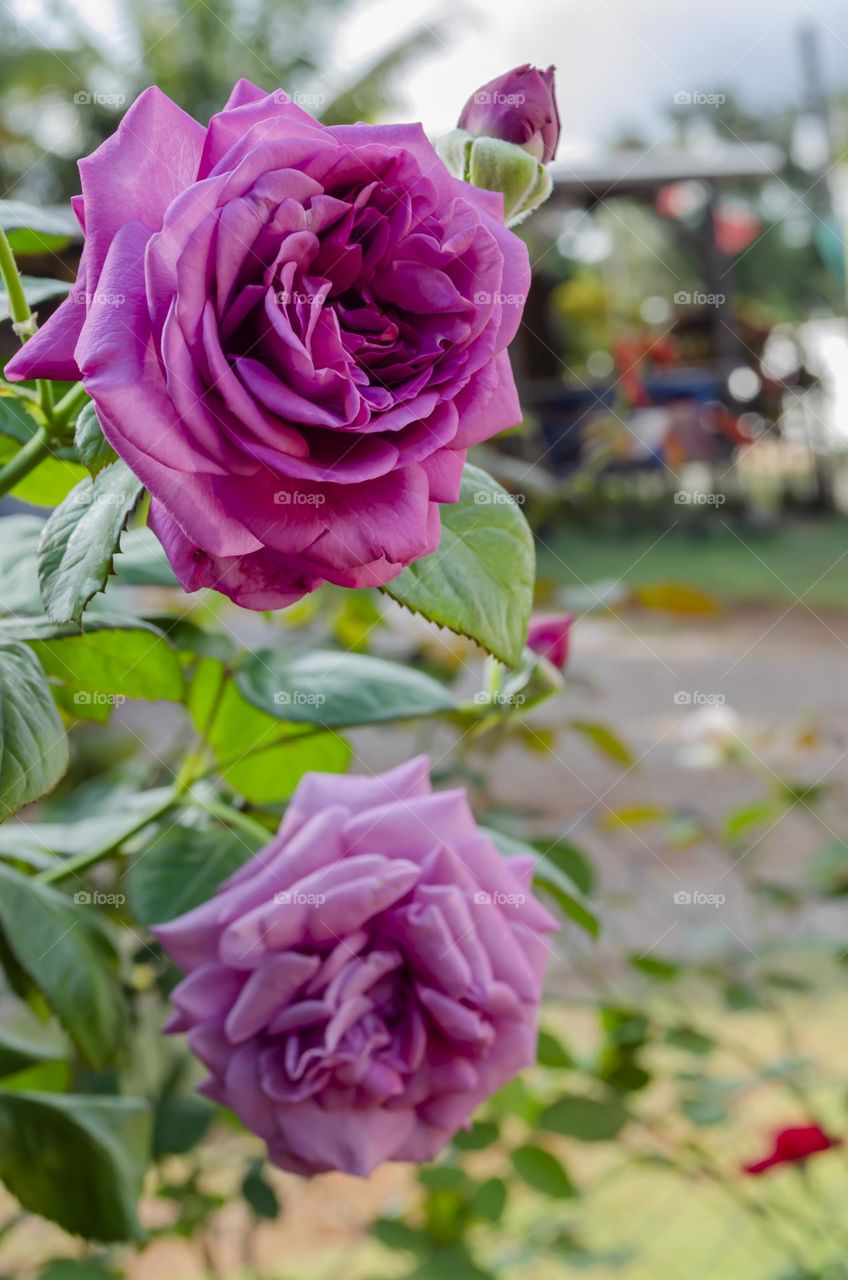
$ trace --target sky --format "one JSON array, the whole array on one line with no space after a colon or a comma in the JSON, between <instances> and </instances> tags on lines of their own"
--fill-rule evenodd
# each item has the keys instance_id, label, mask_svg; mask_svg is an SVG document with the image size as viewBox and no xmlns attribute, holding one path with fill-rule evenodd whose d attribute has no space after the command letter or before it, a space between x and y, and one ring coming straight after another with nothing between
<instances>
[{"instance_id":1,"label":"sky","mask_svg":"<svg viewBox=\"0 0 848 1280\"><path fill-rule=\"evenodd\" d=\"M470 91L503 70L524 61L556 65L566 150L577 155L635 127L653 141L663 133L665 112L678 93L721 92L728 85L747 105L762 106L798 103L802 84L797 32L804 23L815 23L819 31L825 83L832 88L848 87L848 3L844 0L486 0L364 0L339 34L338 60L342 65L371 55L393 36L420 23L449 23L435 51L404 80L408 119L422 119L430 131L451 126Z\"/></svg>"}]
</instances>

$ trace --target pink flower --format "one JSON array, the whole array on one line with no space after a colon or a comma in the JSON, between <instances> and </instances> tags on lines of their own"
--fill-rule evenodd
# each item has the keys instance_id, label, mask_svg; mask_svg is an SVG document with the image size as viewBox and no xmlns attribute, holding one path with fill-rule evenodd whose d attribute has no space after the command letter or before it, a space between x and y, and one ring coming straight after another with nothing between
<instances>
[{"instance_id":1,"label":"pink flower","mask_svg":"<svg viewBox=\"0 0 848 1280\"><path fill-rule=\"evenodd\" d=\"M772 1153L759 1161L742 1166L745 1173L759 1175L774 1167L788 1163L803 1163L811 1156L840 1145L840 1140L832 1138L818 1125L785 1128L776 1134Z\"/></svg>"},{"instance_id":2,"label":"pink flower","mask_svg":"<svg viewBox=\"0 0 848 1280\"><path fill-rule=\"evenodd\" d=\"M150 520L186 590L213 586L249 609L283 607L325 581L353 587L383 585L440 541L439 503L456 501L466 449L521 420L506 348L517 330L530 280L526 247L503 225L502 198L451 177L418 125L323 127L281 92L268 95L243 80L207 128L192 120L154 86L131 106L116 134L80 163L82 195L72 201L86 235L77 288L5 368L8 378L81 379L93 398L107 439L153 495Z\"/></svg>"},{"instance_id":3,"label":"pink flower","mask_svg":"<svg viewBox=\"0 0 848 1280\"><path fill-rule=\"evenodd\" d=\"M545 165L553 159L557 149L561 128L555 93L554 66L542 71L527 63L495 78L476 91L464 106L458 122L460 128L479 136L493 137L522 146Z\"/></svg>"},{"instance_id":4,"label":"pink flower","mask_svg":"<svg viewBox=\"0 0 848 1280\"><path fill-rule=\"evenodd\" d=\"M299 785L276 837L206 903L153 932L187 976L173 992L174 1014L165 1029L188 1032L189 1045L211 1072L201 1091L231 1109L268 1144L269 1158L282 1168L308 1175L334 1169L365 1176L382 1161L422 1161L431 1159L485 1098L534 1060L538 1009L547 950L543 937L556 923L530 893L531 859L503 858L475 823L463 791L431 793L426 756L376 777L308 774Z\"/></svg>"},{"instance_id":5,"label":"pink flower","mask_svg":"<svg viewBox=\"0 0 848 1280\"><path fill-rule=\"evenodd\" d=\"M536 653L547 658L558 670L564 670L568 661L570 631L574 621L574 616L570 614L540 614L534 615L530 623L527 643L530 649Z\"/></svg>"}]
</instances>

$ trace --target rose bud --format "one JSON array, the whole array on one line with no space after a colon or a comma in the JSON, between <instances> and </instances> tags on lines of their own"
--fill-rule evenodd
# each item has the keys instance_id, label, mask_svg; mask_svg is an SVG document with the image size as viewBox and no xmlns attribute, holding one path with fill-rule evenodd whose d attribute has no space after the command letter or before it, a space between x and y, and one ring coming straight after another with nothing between
<instances>
[{"instance_id":1,"label":"rose bud","mask_svg":"<svg viewBox=\"0 0 848 1280\"><path fill-rule=\"evenodd\" d=\"M521 146L542 163L547 164L554 158L559 140L561 126L555 95L554 66L541 71L527 63L492 80L476 91L464 106L458 122L459 128L479 137L495 138Z\"/></svg>"},{"instance_id":2,"label":"rose bud","mask_svg":"<svg viewBox=\"0 0 848 1280\"><path fill-rule=\"evenodd\" d=\"M774 1167L786 1164L802 1164L813 1155L841 1145L840 1139L830 1137L818 1124L787 1128L778 1132L775 1137L772 1153L760 1160L743 1166L743 1171L751 1175L759 1175Z\"/></svg>"},{"instance_id":3,"label":"rose bud","mask_svg":"<svg viewBox=\"0 0 848 1280\"><path fill-rule=\"evenodd\" d=\"M175 1011L165 1030L188 1033L189 1046L211 1073L200 1091L233 1110L247 1127L267 1142L269 1159L279 1167L307 1176L334 1169L365 1176L382 1161L430 1161L487 1097L535 1059L538 1010L548 947L544 937L557 924L531 894L533 859L503 856L476 825L463 790L431 793L427 758L422 756L377 777L307 774L298 786L276 837L205 903L153 931L186 976L171 994Z\"/></svg>"},{"instance_id":4,"label":"rose bud","mask_svg":"<svg viewBox=\"0 0 848 1280\"><path fill-rule=\"evenodd\" d=\"M552 663L558 670L563 671L567 664L569 653L570 631L574 621L574 615L566 614L536 614L531 620L528 633L527 644L529 648Z\"/></svg>"}]
</instances>

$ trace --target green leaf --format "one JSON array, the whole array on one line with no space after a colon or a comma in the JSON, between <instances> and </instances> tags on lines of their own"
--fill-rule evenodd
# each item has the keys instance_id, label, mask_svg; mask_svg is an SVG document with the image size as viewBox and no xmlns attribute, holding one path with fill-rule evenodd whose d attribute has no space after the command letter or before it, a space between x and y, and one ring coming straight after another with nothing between
<instances>
[{"instance_id":1,"label":"green leaf","mask_svg":"<svg viewBox=\"0 0 848 1280\"><path fill-rule=\"evenodd\" d=\"M135 1214L149 1149L150 1110L144 1101L130 1098L0 1091L0 1178L26 1209L54 1221L69 1232L104 1242L138 1239L143 1235Z\"/></svg>"},{"instance_id":2,"label":"green leaf","mask_svg":"<svg viewBox=\"0 0 848 1280\"><path fill-rule=\"evenodd\" d=\"M59 1055L39 1044L25 1040L4 1029L0 1029L0 1076L8 1076L46 1062L59 1061Z\"/></svg>"},{"instance_id":3,"label":"green leaf","mask_svg":"<svg viewBox=\"0 0 848 1280\"><path fill-rule=\"evenodd\" d=\"M78 905L61 893L0 863L0 922L6 942L16 961L40 990L48 1004L92 1067L99 1070L112 1060L124 1039L126 1010L119 978L120 954L98 918L96 907Z\"/></svg>"},{"instance_id":4,"label":"green leaf","mask_svg":"<svg viewBox=\"0 0 848 1280\"><path fill-rule=\"evenodd\" d=\"M173 796L172 788L166 787L142 792L122 799L120 810L100 814L73 822L27 823L6 823L0 826L0 857L22 862L39 870L54 864L57 856L72 856L85 853L95 856L121 844L130 835L146 822L151 820L171 804Z\"/></svg>"},{"instance_id":5,"label":"green leaf","mask_svg":"<svg viewBox=\"0 0 848 1280\"><path fill-rule=\"evenodd\" d=\"M646 975L660 981L671 981L680 976L681 970L680 966L670 961L648 955L632 954L629 959L631 966Z\"/></svg>"},{"instance_id":6,"label":"green leaf","mask_svg":"<svg viewBox=\"0 0 848 1280\"><path fill-rule=\"evenodd\" d=\"M606 726L599 723L576 719L570 722L571 729L587 738L597 750L614 761L629 767L635 763L635 759L629 747L625 744Z\"/></svg>"},{"instance_id":7,"label":"green leaf","mask_svg":"<svg viewBox=\"0 0 848 1280\"><path fill-rule=\"evenodd\" d=\"M111 699L139 698L151 701L159 700L180 701L184 695L184 675L177 653L161 633L138 622L120 626L93 613L87 616L85 633L69 629L51 641L36 641L32 645L48 675L58 680L76 692L75 700L81 703L95 701L98 694Z\"/></svg>"},{"instance_id":8,"label":"green leaf","mask_svg":"<svg viewBox=\"0 0 848 1280\"><path fill-rule=\"evenodd\" d=\"M23 644L3 643L0 647L0 821L52 789L65 773L69 761L67 739L39 661Z\"/></svg>"},{"instance_id":9,"label":"green leaf","mask_svg":"<svg viewBox=\"0 0 848 1280\"><path fill-rule=\"evenodd\" d=\"M93 402L88 402L81 411L76 421L74 439L75 446L82 462L93 478L104 468L117 460L117 455L105 438Z\"/></svg>"},{"instance_id":10,"label":"green leaf","mask_svg":"<svg viewBox=\"0 0 848 1280\"><path fill-rule=\"evenodd\" d=\"M554 1155L540 1147L527 1143L511 1152L511 1160L514 1168L520 1177L531 1187L554 1199L564 1199L573 1198L576 1194L575 1188L566 1170Z\"/></svg>"},{"instance_id":11,"label":"green leaf","mask_svg":"<svg viewBox=\"0 0 848 1280\"><path fill-rule=\"evenodd\" d=\"M543 840L531 845L491 828L481 827L481 831L489 836L504 856L521 856L531 858L535 865L533 886L549 895L563 912L567 916L593 937L599 936L600 928L598 919L592 911L570 891L569 886L563 883L563 875L559 867L548 856L549 848ZM565 863L568 859L567 851L562 858ZM583 876L584 882L586 877L584 868Z\"/></svg>"},{"instance_id":12,"label":"green leaf","mask_svg":"<svg viewBox=\"0 0 848 1280\"><path fill-rule=\"evenodd\" d=\"M118 1273L91 1260L61 1259L53 1259L45 1265L39 1274L38 1280L122 1280Z\"/></svg>"},{"instance_id":13,"label":"green leaf","mask_svg":"<svg viewBox=\"0 0 848 1280\"><path fill-rule=\"evenodd\" d=\"M680 1049L702 1056L709 1054L716 1046L716 1041L693 1028L683 1025L669 1028L666 1033L666 1043Z\"/></svg>"},{"instance_id":14,"label":"green leaf","mask_svg":"<svg viewBox=\"0 0 848 1280\"><path fill-rule=\"evenodd\" d=\"M243 1180L241 1189L243 1197L253 1212L259 1217L266 1220L272 1220L278 1217L280 1210L279 1200L274 1189L264 1176L263 1169L263 1161L258 1160L253 1162Z\"/></svg>"},{"instance_id":15,"label":"green leaf","mask_svg":"<svg viewBox=\"0 0 848 1280\"><path fill-rule=\"evenodd\" d=\"M37 546L43 527L43 520L35 515L3 515L2 526L3 536L0 540L0 580L2 587L0 594L0 612L11 613L27 612L41 609L41 602L37 584Z\"/></svg>"},{"instance_id":16,"label":"green leaf","mask_svg":"<svg viewBox=\"0 0 848 1280\"><path fill-rule=\"evenodd\" d=\"M318 651L294 655L265 650L247 657L236 670L236 681L244 697L254 705L281 720L332 727L348 727L425 716L456 709L456 705L448 690L434 679L414 669L370 656L329 651Z\"/></svg>"},{"instance_id":17,"label":"green leaf","mask_svg":"<svg viewBox=\"0 0 848 1280\"><path fill-rule=\"evenodd\" d=\"M31 310L36 310L41 302L66 295L70 290L72 286L70 282L25 275L20 276L24 294ZM8 294L5 288L0 287L0 321L5 321L11 317Z\"/></svg>"},{"instance_id":18,"label":"green leaf","mask_svg":"<svg viewBox=\"0 0 848 1280\"><path fill-rule=\"evenodd\" d=\"M134 915L145 926L167 922L209 899L222 881L239 869L260 847L258 842L253 846L244 833L223 827L195 828L178 826L169 828L157 836L134 857L126 877L127 896Z\"/></svg>"},{"instance_id":19,"label":"green leaf","mask_svg":"<svg viewBox=\"0 0 848 1280\"><path fill-rule=\"evenodd\" d=\"M129 530L121 537L120 551L114 558L114 570L120 584L145 586L180 587L161 544L149 528L143 527Z\"/></svg>"},{"instance_id":20,"label":"green leaf","mask_svg":"<svg viewBox=\"0 0 848 1280\"><path fill-rule=\"evenodd\" d=\"M808 869L809 880L816 891L826 896L839 897L848 894L848 844L840 839L835 839L817 851L813 856Z\"/></svg>"},{"instance_id":21,"label":"green leaf","mask_svg":"<svg viewBox=\"0 0 848 1280\"><path fill-rule=\"evenodd\" d=\"M537 1060L540 1065L550 1068L559 1069L567 1069L574 1066L574 1060L571 1055L558 1039L545 1030L540 1030L538 1035L537 1052Z\"/></svg>"},{"instance_id":22,"label":"green leaf","mask_svg":"<svg viewBox=\"0 0 848 1280\"><path fill-rule=\"evenodd\" d=\"M498 1125L490 1121L475 1121L470 1130L460 1130L454 1135L453 1143L459 1150L481 1150L487 1148L497 1141L500 1131Z\"/></svg>"},{"instance_id":23,"label":"green leaf","mask_svg":"<svg viewBox=\"0 0 848 1280\"><path fill-rule=\"evenodd\" d=\"M595 885L595 875L593 867L584 853L570 842L560 839L551 842L547 839L536 839L532 841L532 848L542 855L545 863L552 865L565 874L577 889L584 895L591 895Z\"/></svg>"},{"instance_id":24,"label":"green leaf","mask_svg":"<svg viewBox=\"0 0 848 1280\"><path fill-rule=\"evenodd\" d=\"M215 1108L201 1098L171 1095L158 1099L154 1114L152 1149L154 1161L170 1155L183 1155L193 1149L206 1133L215 1115Z\"/></svg>"},{"instance_id":25,"label":"green leaf","mask_svg":"<svg viewBox=\"0 0 848 1280\"><path fill-rule=\"evenodd\" d=\"M494 1177L486 1180L477 1187L471 1199L469 1207L472 1214L491 1223L497 1223L501 1217L506 1204L507 1196L507 1185L501 1178Z\"/></svg>"},{"instance_id":26,"label":"green leaf","mask_svg":"<svg viewBox=\"0 0 848 1280\"><path fill-rule=\"evenodd\" d=\"M379 1218L372 1222L370 1229L372 1234L385 1246L391 1249L415 1252L422 1252L427 1248L428 1239L423 1232L411 1227L399 1218Z\"/></svg>"},{"instance_id":27,"label":"green leaf","mask_svg":"<svg viewBox=\"0 0 848 1280\"><path fill-rule=\"evenodd\" d=\"M234 790L254 804L266 804L288 799L307 771L344 772L352 755L350 745L336 731L316 732L307 726L284 724L247 701L220 663L210 660L199 662L190 690L188 704L193 721L213 750L221 777Z\"/></svg>"},{"instance_id":28,"label":"green leaf","mask_svg":"<svg viewBox=\"0 0 848 1280\"><path fill-rule=\"evenodd\" d=\"M15 200L0 200L0 227L7 232L10 245L16 255L26 256L61 250L73 241L81 241L82 233L78 222L71 208L65 205L51 208L34 206Z\"/></svg>"},{"instance_id":29,"label":"green leaf","mask_svg":"<svg viewBox=\"0 0 848 1280\"><path fill-rule=\"evenodd\" d=\"M61 456L62 451L55 450L52 454L44 459L35 469L24 475L10 491L12 496L35 506L52 507L64 501L75 487L85 476L85 469L73 461ZM0 439L0 464L6 464L18 451L18 445L7 439Z\"/></svg>"},{"instance_id":30,"label":"green leaf","mask_svg":"<svg viewBox=\"0 0 848 1280\"><path fill-rule=\"evenodd\" d=\"M487 651L511 667L521 662L532 607L535 572L535 553L532 533L515 498L482 470L466 464L459 502L440 506L442 533L438 549L407 568L383 590L401 605L454 632L471 638Z\"/></svg>"},{"instance_id":31,"label":"green leaf","mask_svg":"<svg viewBox=\"0 0 848 1280\"><path fill-rule=\"evenodd\" d=\"M600 924L597 916L581 903L574 895L570 893L556 880L541 872L534 876L534 887L552 898L561 911L570 919L592 937L597 938L600 933Z\"/></svg>"},{"instance_id":32,"label":"green leaf","mask_svg":"<svg viewBox=\"0 0 848 1280\"><path fill-rule=\"evenodd\" d=\"M575 1095L565 1095L544 1109L539 1120L540 1128L588 1142L607 1141L615 1138L627 1122L628 1116L623 1107L615 1101L602 1102L592 1097Z\"/></svg>"},{"instance_id":33,"label":"green leaf","mask_svg":"<svg viewBox=\"0 0 848 1280\"><path fill-rule=\"evenodd\" d=\"M105 585L124 525L142 490L141 481L119 460L101 471L94 480L84 479L51 515L45 526L39 546L39 580L47 614L56 622L79 622L87 604Z\"/></svg>"}]
</instances>

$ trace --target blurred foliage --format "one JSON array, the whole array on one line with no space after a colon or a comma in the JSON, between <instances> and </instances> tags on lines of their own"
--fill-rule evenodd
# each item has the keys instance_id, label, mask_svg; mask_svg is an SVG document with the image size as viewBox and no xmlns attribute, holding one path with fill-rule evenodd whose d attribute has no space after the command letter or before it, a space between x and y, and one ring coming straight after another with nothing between
<instances>
[{"instance_id":1,"label":"blurred foliage","mask_svg":"<svg viewBox=\"0 0 848 1280\"><path fill-rule=\"evenodd\" d=\"M372 119L397 105L401 75L440 38L433 26L421 26L382 50L363 68L340 67L331 61L336 32L356 0L217 0L213 5L190 0L115 0L113 21L91 25L71 0L43 0L44 19L8 13L0 53L0 181L4 195L22 194L57 203L79 190L75 163L113 132L129 104L146 86L154 84L203 123L222 106L239 76L250 79L269 92L277 88L301 95L304 108L333 124ZM41 36L47 21L51 32L50 47Z\"/></svg>"}]
</instances>

